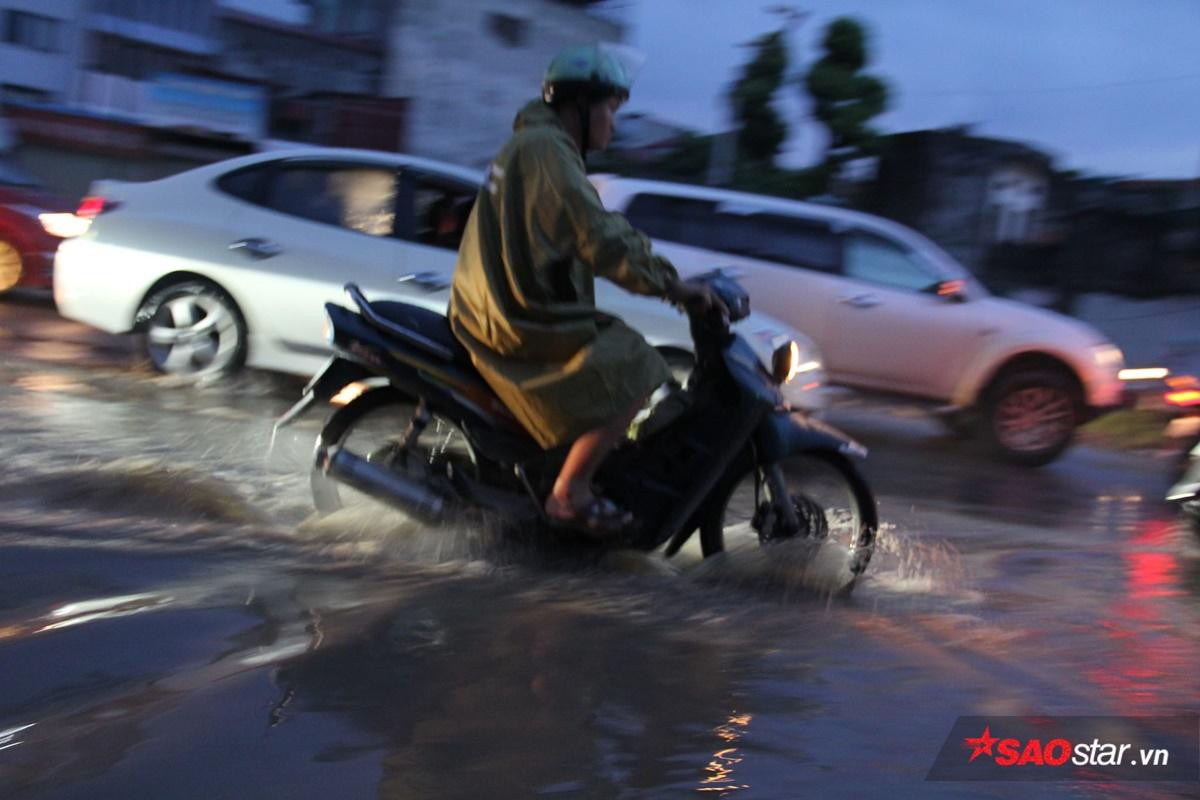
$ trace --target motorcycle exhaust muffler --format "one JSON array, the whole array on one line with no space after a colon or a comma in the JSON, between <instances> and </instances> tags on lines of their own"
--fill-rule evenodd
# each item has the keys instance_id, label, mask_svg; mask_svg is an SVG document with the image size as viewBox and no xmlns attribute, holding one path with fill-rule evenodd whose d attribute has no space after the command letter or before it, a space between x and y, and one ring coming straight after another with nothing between
<instances>
[{"instance_id":1,"label":"motorcycle exhaust muffler","mask_svg":"<svg viewBox=\"0 0 1200 800\"><path fill-rule=\"evenodd\" d=\"M444 520L446 513L446 500L412 479L383 468L342 448L336 448L318 456L318 462L325 473L357 490L389 504L428 524L438 524Z\"/></svg>"}]
</instances>

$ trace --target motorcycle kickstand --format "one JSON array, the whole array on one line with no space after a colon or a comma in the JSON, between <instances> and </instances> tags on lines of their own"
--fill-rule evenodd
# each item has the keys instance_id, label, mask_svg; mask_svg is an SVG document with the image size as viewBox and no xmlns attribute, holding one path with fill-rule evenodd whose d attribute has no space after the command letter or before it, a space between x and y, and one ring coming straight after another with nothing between
<instances>
[{"instance_id":1,"label":"motorcycle kickstand","mask_svg":"<svg viewBox=\"0 0 1200 800\"><path fill-rule=\"evenodd\" d=\"M407 450L411 444L415 442L427 426L431 418L425 400L421 399L417 405L406 429L402 435L400 444L403 450Z\"/></svg>"},{"instance_id":2,"label":"motorcycle kickstand","mask_svg":"<svg viewBox=\"0 0 1200 800\"><path fill-rule=\"evenodd\" d=\"M514 473L517 476L532 502L538 517L544 524L549 525L553 522L545 510L544 502L540 501L529 480L523 465L518 463L513 466Z\"/></svg>"}]
</instances>

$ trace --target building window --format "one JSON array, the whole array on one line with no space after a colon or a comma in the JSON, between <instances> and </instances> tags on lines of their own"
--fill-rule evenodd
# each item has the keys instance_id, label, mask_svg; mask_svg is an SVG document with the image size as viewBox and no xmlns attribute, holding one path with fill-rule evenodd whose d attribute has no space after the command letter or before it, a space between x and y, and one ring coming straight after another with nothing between
<instances>
[{"instance_id":1,"label":"building window","mask_svg":"<svg viewBox=\"0 0 1200 800\"><path fill-rule=\"evenodd\" d=\"M179 72L202 67L201 57L107 34L94 36L91 56L88 60L89 68L138 80L143 80L163 72Z\"/></svg>"},{"instance_id":2,"label":"building window","mask_svg":"<svg viewBox=\"0 0 1200 800\"><path fill-rule=\"evenodd\" d=\"M145 23L173 30L204 34L209 26L208 10L211 6L213 0L93 0L93 12L137 23Z\"/></svg>"},{"instance_id":3,"label":"building window","mask_svg":"<svg viewBox=\"0 0 1200 800\"><path fill-rule=\"evenodd\" d=\"M1046 206L1048 190L1047 181L1042 176L1021 168L1006 168L998 171L992 176L989 187L989 202L995 221L993 236L994 242L1012 242L1019 243L1031 240L1039 233L1039 220Z\"/></svg>"},{"instance_id":4,"label":"building window","mask_svg":"<svg viewBox=\"0 0 1200 800\"><path fill-rule=\"evenodd\" d=\"M13 84L5 83L0 86L0 99L7 101L46 103L50 101L51 97L50 93L46 91Z\"/></svg>"},{"instance_id":5,"label":"building window","mask_svg":"<svg viewBox=\"0 0 1200 800\"><path fill-rule=\"evenodd\" d=\"M496 38L508 47L523 47L527 39L528 27L528 21L521 18L501 13L489 13L486 18L488 31Z\"/></svg>"},{"instance_id":6,"label":"building window","mask_svg":"<svg viewBox=\"0 0 1200 800\"><path fill-rule=\"evenodd\" d=\"M58 29L61 21L50 17L21 11L9 11L4 26L4 42L44 52L55 52L58 48Z\"/></svg>"}]
</instances>

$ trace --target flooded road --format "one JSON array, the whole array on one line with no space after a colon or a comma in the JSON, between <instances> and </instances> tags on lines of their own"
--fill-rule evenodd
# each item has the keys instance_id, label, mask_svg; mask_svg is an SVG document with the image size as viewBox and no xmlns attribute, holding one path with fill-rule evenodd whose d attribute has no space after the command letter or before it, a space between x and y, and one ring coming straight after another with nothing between
<instances>
[{"instance_id":1,"label":"flooded road","mask_svg":"<svg viewBox=\"0 0 1200 800\"><path fill-rule=\"evenodd\" d=\"M840 407L830 417L873 448L864 470L878 493L883 528L879 552L851 599L816 597L784 570L763 570L753 561L699 566L693 552L675 564L633 553L587 561L529 551L479 529L425 530L389 513L311 519L305 463L316 424L301 425L271 446L270 423L293 399L301 381L255 373L197 390L136 370L124 341L91 336L33 302L0 301L0 792L4 798L351 798L690 797L1195 797L1197 783L930 783L925 776L959 716L1195 714L1200 693L1200 546L1159 500L1172 472L1170 460L1077 447L1052 466L1034 472L998 464L918 418Z\"/></svg>"}]
</instances>

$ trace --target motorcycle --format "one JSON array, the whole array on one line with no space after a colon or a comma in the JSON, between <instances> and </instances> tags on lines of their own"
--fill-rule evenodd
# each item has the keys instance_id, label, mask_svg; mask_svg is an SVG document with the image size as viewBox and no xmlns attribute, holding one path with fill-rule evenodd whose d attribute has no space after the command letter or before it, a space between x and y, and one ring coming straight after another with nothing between
<instances>
[{"instance_id":1,"label":"motorcycle","mask_svg":"<svg viewBox=\"0 0 1200 800\"><path fill-rule=\"evenodd\" d=\"M1182 515L1189 523L1193 531L1200 535L1200 438L1197 439L1193 447L1189 450L1182 474L1167 492L1166 501L1177 504Z\"/></svg>"},{"instance_id":2,"label":"motorcycle","mask_svg":"<svg viewBox=\"0 0 1200 800\"><path fill-rule=\"evenodd\" d=\"M1167 491L1165 499L1178 507L1182 517L1196 533L1200 535L1200 381L1192 374L1181 374L1167 378L1165 382L1168 390L1162 398L1173 414L1163 434L1165 438L1183 441L1178 461L1179 477Z\"/></svg>"},{"instance_id":3,"label":"motorcycle","mask_svg":"<svg viewBox=\"0 0 1200 800\"><path fill-rule=\"evenodd\" d=\"M844 551L838 590L849 591L870 562L878 523L874 495L850 458L866 456L866 449L830 425L786 406L779 387L797 373L799 352L791 341L775 350L769 368L730 324L749 315L749 296L733 278L719 270L694 279L709 285L728 307L728 317L715 309L685 308L695 346L695 366L684 387L672 382L657 402L634 423L627 438L606 458L595 480L603 494L634 514L635 524L601 544L674 554L696 533L705 558L744 544L763 545L799 538ZM363 391L329 415L317 439L310 481L317 512L336 512L355 491L394 506L433 526L459 513L484 512L512 531L540 531L560 539L566 533L546 516L543 505L568 449L543 450L535 443L479 375L442 314L397 301L368 301L354 284L345 285L357 310L326 303L327 339L336 354L304 389L301 399L276 422L276 431L352 386Z\"/></svg>"}]
</instances>

